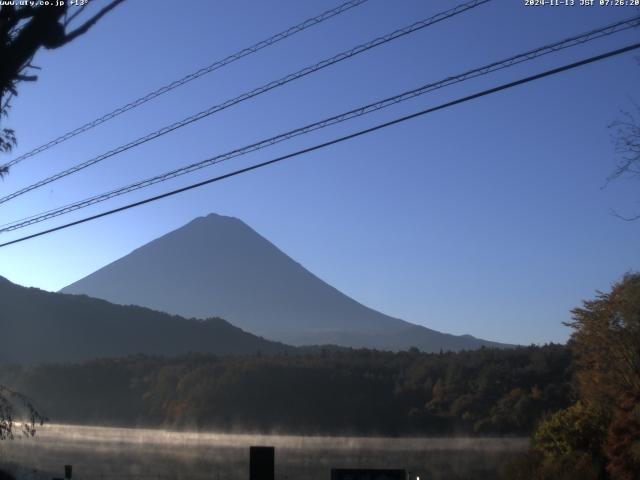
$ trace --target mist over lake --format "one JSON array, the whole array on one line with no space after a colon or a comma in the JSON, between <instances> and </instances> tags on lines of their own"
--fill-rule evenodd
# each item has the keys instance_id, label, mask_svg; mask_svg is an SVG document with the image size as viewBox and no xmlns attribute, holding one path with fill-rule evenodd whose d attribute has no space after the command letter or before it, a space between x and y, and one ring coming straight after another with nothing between
<instances>
[{"instance_id":1,"label":"mist over lake","mask_svg":"<svg viewBox=\"0 0 640 480\"><path fill-rule=\"evenodd\" d=\"M29 465L28 470L23 468L19 471L27 478L40 479L62 476L64 464L73 464L73 478L81 479L94 478L222 479L229 480L249 478L249 445L270 445L276 448L276 477L280 479L304 478L313 480L329 479L331 467L360 468L404 468L414 476L432 479L491 478L504 462L528 446L528 439L491 437L483 438L390 438L231 434L208 432L183 432L149 429L132 429L52 424L43 426L34 438L21 438L2 444L0 460L11 469L16 464Z\"/></svg>"}]
</instances>

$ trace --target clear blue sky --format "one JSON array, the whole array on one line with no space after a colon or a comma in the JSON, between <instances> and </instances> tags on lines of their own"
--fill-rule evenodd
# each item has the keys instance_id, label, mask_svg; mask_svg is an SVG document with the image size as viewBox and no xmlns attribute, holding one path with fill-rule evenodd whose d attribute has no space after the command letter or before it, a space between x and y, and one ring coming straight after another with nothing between
<instances>
[{"instance_id":1,"label":"clear blue sky","mask_svg":"<svg viewBox=\"0 0 640 480\"><path fill-rule=\"evenodd\" d=\"M17 283L55 291L198 216L213 212L239 217L315 274L357 300L383 312L442 331L524 344L567 340L568 311L640 264L640 222L625 222L610 214L612 208L626 215L640 211L640 182L620 181L601 189L615 162L607 125L639 94L640 67L633 55L626 55L447 110L269 168L121 214L0 250L0 274ZM631 7L525 7L517 0L496 1L242 104L0 207L1 224L237 147L323 117L638 13ZM35 61L42 69L38 83L22 85L7 124L17 130L20 154L146 92L335 5L338 1L207 1L182 3L129 0L82 38L60 50L40 52ZM367 40L456 5L453 1L373 1L210 75L17 166L0 185L2 192L9 192L164 125ZM582 46L426 96L357 121L329 129L66 217L73 219L271 157L537 71L636 41L640 34L637 30ZM57 223L52 222L1 237L7 240Z\"/></svg>"}]
</instances>

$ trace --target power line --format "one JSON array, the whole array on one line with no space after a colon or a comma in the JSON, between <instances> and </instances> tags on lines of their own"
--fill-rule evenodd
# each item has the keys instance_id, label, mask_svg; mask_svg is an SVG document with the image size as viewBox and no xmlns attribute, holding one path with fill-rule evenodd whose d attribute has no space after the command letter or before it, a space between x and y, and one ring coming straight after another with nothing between
<instances>
[{"instance_id":1,"label":"power line","mask_svg":"<svg viewBox=\"0 0 640 480\"><path fill-rule=\"evenodd\" d=\"M204 160L157 175L111 191L18 220L0 226L0 233L16 230L31 225L132 192L234 158L256 151L301 135L365 115L444 87L493 72L561 50L635 27L640 25L640 15L609 25L519 54L476 68L455 76L451 76L439 81L420 86L420 87L319 121Z\"/></svg>"},{"instance_id":2,"label":"power line","mask_svg":"<svg viewBox=\"0 0 640 480\"><path fill-rule=\"evenodd\" d=\"M0 204L55 181L123 152L157 138L168 133L219 112L237 104L304 77L310 74L374 48L392 41L487 3L492 0L472 0L413 24L352 48L322 61L264 85L220 104L214 106L150 133L133 141L90 159L0 198Z\"/></svg>"},{"instance_id":3,"label":"power line","mask_svg":"<svg viewBox=\"0 0 640 480\"><path fill-rule=\"evenodd\" d=\"M126 112L152 100L181 86L232 63L238 60L272 45L345 12L368 1L369 0L351 0L315 16L255 44L226 57L159 88L120 107L100 117L62 135L6 163L1 167L11 167L23 161L110 120Z\"/></svg>"},{"instance_id":4,"label":"power line","mask_svg":"<svg viewBox=\"0 0 640 480\"><path fill-rule=\"evenodd\" d=\"M120 207L42 231L0 244L0 248L28 240L123 211L156 201L165 198L261 168L355 138L419 117L482 97L550 76L628 52L640 48L640 42L625 47L546 71L479 92L408 115L347 135L279 157L196 183Z\"/></svg>"}]
</instances>

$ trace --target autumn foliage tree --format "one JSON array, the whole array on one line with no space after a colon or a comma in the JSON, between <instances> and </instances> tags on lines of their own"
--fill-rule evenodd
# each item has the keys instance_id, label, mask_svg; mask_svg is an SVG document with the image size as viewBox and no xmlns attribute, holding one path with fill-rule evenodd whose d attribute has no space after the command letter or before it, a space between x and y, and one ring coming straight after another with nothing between
<instances>
[{"instance_id":1,"label":"autumn foliage tree","mask_svg":"<svg viewBox=\"0 0 640 480\"><path fill-rule=\"evenodd\" d=\"M623 480L636 480L640 471L640 395L629 395L623 401L617 410L609 431L609 435L605 448L606 453L609 460L608 470L613 478Z\"/></svg>"},{"instance_id":2,"label":"autumn foliage tree","mask_svg":"<svg viewBox=\"0 0 640 480\"><path fill-rule=\"evenodd\" d=\"M579 399L577 403L546 418L537 428L533 437L533 447L538 456L525 466L532 478L553 478L553 469L574 465L575 470L590 471L590 475L617 480L638 480L640 470L640 274L628 274L607 293L598 292L596 299L583 302L583 306L572 311L572 321L566 324L573 329L570 344L573 351Z\"/></svg>"},{"instance_id":3,"label":"autumn foliage tree","mask_svg":"<svg viewBox=\"0 0 640 480\"><path fill-rule=\"evenodd\" d=\"M620 283L614 285L610 293L599 292L595 300L585 301L583 307L573 310L573 321L567 324L573 329L572 342L576 357L580 395L583 401L613 412L624 398L640 393L640 274L627 274Z\"/></svg>"},{"instance_id":4,"label":"autumn foliage tree","mask_svg":"<svg viewBox=\"0 0 640 480\"><path fill-rule=\"evenodd\" d=\"M580 394L582 401L606 415L610 421L607 440L603 446L608 462L607 470L611 478L618 480L631 480L637 477L640 467L640 274L628 274L607 293L599 293L595 300L584 302L583 307L573 310L573 321L568 325L574 329L572 339L576 357Z\"/></svg>"}]
</instances>

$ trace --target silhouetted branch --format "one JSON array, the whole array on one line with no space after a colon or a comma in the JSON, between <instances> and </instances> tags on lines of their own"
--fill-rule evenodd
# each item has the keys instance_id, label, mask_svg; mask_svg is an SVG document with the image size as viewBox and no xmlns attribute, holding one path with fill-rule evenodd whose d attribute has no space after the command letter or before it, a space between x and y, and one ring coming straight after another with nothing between
<instances>
[{"instance_id":1,"label":"silhouetted branch","mask_svg":"<svg viewBox=\"0 0 640 480\"><path fill-rule=\"evenodd\" d=\"M611 137L618 160L614 170L607 179L604 186L606 186L612 181L621 177L640 178L640 106L633 98L628 99L636 111L621 111L621 118L608 126L612 130ZM640 219L640 213L629 216L624 216L613 210L612 214L618 218L627 221L635 221Z\"/></svg>"},{"instance_id":2,"label":"silhouetted branch","mask_svg":"<svg viewBox=\"0 0 640 480\"><path fill-rule=\"evenodd\" d=\"M37 81L38 77L39 76L33 75L25 75L19 74L21 75L17 75L16 78L19 81Z\"/></svg>"},{"instance_id":3,"label":"silhouetted branch","mask_svg":"<svg viewBox=\"0 0 640 480\"><path fill-rule=\"evenodd\" d=\"M0 440L10 439L14 438L14 432L18 426L21 432L26 436L34 436L36 433L36 425L43 425L47 420L45 416L40 413L29 399L24 395L4 386L0 385ZM16 426L16 414L22 414L24 422Z\"/></svg>"},{"instance_id":4,"label":"silhouetted branch","mask_svg":"<svg viewBox=\"0 0 640 480\"><path fill-rule=\"evenodd\" d=\"M84 34L96 23L105 15L116 7L120 4L124 2L124 0L113 0L112 2L103 8L81 26L65 35L64 41L59 47L73 40L79 36Z\"/></svg>"},{"instance_id":5,"label":"silhouetted branch","mask_svg":"<svg viewBox=\"0 0 640 480\"><path fill-rule=\"evenodd\" d=\"M612 209L611 214L620 219L628 222L635 221L639 219L640 219L640 213L635 215L629 216L624 216L620 214L616 211Z\"/></svg>"},{"instance_id":6,"label":"silhouetted branch","mask_svg":"<svg viewBox=\"0 0 640 480\"><path fill-rule=\"evenodd\" d=\"M84 11L84 7L85 8L87 4L83 4L85 5L80 6L75 13L70 16L65 22L65 27L67 26Z\"/></svg>"},{"instance_id":7,"label":"silhouetted branch","mask_svg":"<svg viewBox=\"0 0 640 480\"><path fill-rule=\"evenodd\" d=\"M608 181L630 174L635 177L640 167L640 119L631 112L627 111L620 112L623 118L612 123L609 128L613 130L611 137L615 147L615 151L620 157L615 169L608 179ZM631 100L639 115L640 113L640 105Z\"/></svg>"},{"instance_id":8,"label":"silhouetted branch","mask_svg":"<svg viewBox=\"0 0 640 480\"><path fill-rule=\"evenodd\" d=\"M63 46L89 31L98 21L125 0L112 0L94 15L71 32L66 32L66 27L85 10L81 7L68 18L68 3L32 6L3 5L0 10L0 118L7 116L11 98L17 94L17 83L27 81L32 82L38 79L37 75L30 74L29 69L40 69L31 63L34 56L40 48L54 49ZM0 152L8 152L16 145L14 132L8 129L0 130ZM9 172L5 169L0 171L0 178Z\"/></svg>"}]
</instances>

